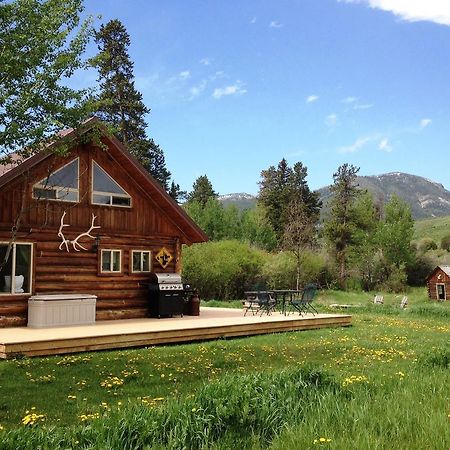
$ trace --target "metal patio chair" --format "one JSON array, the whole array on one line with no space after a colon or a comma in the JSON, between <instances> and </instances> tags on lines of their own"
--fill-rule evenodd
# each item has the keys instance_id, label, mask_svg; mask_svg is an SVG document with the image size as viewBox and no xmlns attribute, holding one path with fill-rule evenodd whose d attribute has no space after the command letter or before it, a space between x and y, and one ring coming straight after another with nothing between
<instances>
[{"instance_id":1,"label":"metal patio chair","mask_svg":"<svg viewBox=\"0 0 450 450\"><path fill-rule=\"evenodd\" d=\"M310 283L305 285L300 298L295 298L291 300L290 305L294 311L298 311L299 314L311 312L313 315L319 313L312 304L312 300L313 300L315 296L317 291L317 285Z\"/></svg>"},{"instance_id":2,"label":"metal patio chair","mask_svg":"<svg viewBox=\"0 0 450 450\"><path fill-rule=\"evenodd\" d=\"M276 306L276 300L270 291L263 290L259 291L245 291L244 310L244 317L250 310L253 315L258 314L262 315L265 313L269 315L275 310Z\"/></svg>"}]
</instances>

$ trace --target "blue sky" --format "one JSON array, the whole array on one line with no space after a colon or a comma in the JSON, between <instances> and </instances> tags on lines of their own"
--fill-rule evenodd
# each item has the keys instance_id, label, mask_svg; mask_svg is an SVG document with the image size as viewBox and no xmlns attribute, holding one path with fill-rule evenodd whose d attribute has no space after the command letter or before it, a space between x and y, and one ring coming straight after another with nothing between
<instances>
[{"instance_id":1,"label":"blue sky","mask_svg":"<svg viewBox=\"0 0 450 450\"><path fill-rule=\"evenodd\" d=\"M359 166L362 176L400 171L427 177L450 188L450 170L446 170L450 138L450 0L247 0L237 1L209 0L85 0L86 13L102 15L96 25L116 17L123 22L131 37L130 55L135 64L136 86L150 109L148 134L164 149L168 168L183 189L190 190L196 177L206 173L219 194L238 192L257 193L261 170L277 164L284 156L290 164L301 161L308 167L308 182L313 189L329 184L338 166L346 162ZM95 75L86 74L85 83L95 82Z\"/></svg>"}]
</instances>

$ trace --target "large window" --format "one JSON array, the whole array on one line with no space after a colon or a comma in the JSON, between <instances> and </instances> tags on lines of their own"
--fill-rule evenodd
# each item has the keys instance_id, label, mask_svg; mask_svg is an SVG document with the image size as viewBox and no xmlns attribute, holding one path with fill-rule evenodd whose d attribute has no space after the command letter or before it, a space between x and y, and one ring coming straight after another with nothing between
<instances>
[{"instance_id":1,"label":"large window","mask_svg":"<svg viewBox=\"0 0 450 450\"><path fill-rule=\"evenodd\" d=\"M121 250L117 250L101 249L101 273L121 273Z\"/></svg>"},{"instance_id":2,"label":"large window","mask_svg":"<svg viewBox=\"0 0 450 450\"><path fill-rule=\"evenodd\" d=\"M31 294L32 257L32 244L14 243L10 247L8 243L0 243L0 294Z\"/></svg>"},{"instance_id":3,"label":"large window","mask_svg":"<svg viewBox=\"0 0 450 450\"><path fill-rule=\"evenodd\" d=\"M132 250L132 273L143 273L152 271L150 265L151 258L151 251Z\"/></svg>"},{"instance_id":4,"label":"large window","mask_svg":"<svg viewBox=\"0 0 450 450\"><path fill-rule=\"evenodd\" d=\"M129 207L131 206L131 196L97 163L94 160L93 164L92 187L92 204L116 206Z\"/></svg>"},{"instance_id":5,"label":"large window","mask_svg":"<svg viewBox=\"0 0 450 450\"><path fill-rule=\"evenodd\" d=\"M37 199L57 200L62 201L75 202L79 202L79 159L78 157L61 168L51 173L45 178L41 180L33 186L33 197Z\"/></svg>"}]
</instances>

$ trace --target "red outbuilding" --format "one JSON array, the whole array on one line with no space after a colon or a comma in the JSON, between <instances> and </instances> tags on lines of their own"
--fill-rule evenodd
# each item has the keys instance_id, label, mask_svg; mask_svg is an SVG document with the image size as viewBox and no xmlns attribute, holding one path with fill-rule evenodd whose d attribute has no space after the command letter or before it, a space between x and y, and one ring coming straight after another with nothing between
<instances>
[{"instance_id":1,"label":"red outbuilding","mask_svg":"<svg viewBox=\"0 0 450 450\"><path fill-rule=\"evenodd\" d=\"M428 295L430 299L440 301L445 301L450 300L450 265L442 265L436 267L432 273L426 279L428 291Z\"/></svg>"}]
</instances>

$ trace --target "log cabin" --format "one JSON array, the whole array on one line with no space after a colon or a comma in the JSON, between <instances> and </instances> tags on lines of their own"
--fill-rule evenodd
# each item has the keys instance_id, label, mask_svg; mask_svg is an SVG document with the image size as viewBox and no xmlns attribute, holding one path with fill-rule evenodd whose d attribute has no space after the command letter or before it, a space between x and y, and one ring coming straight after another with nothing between
<instances>
[{"instance_id":1,"label":"log cabin","mask_svg":"<svg viewBox=\"0 0 450 450\"><path fill-rule=\"evenodd\" d=\"M79 129L64 131L64 140L69 143L69 151L60 156L53 151L52 145L19 163L0 166L0 326L24 326L27 322L29 297L38 294L66 294L80 293L96 295L95 320L135 318L147 317L149 312L147 281L151 272L160 273L180 273L182 245L207 241L207 236L159 184L97 118L90 118ZM97 138L90 138L95 129Z\"/></svg>"},{"instance_id":2,"label":"log cabin","mask_svg":"<svg viewBox=\"0 0 450 450\"><path fill-rule=\"evenodd\" d=\"M442 265L436 267L433 271L426 279L428 295L431 300L444 301L450 300L450 266L446 265Z\"/></svg>"}]
</instances>

